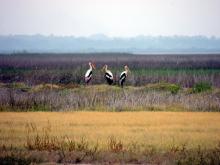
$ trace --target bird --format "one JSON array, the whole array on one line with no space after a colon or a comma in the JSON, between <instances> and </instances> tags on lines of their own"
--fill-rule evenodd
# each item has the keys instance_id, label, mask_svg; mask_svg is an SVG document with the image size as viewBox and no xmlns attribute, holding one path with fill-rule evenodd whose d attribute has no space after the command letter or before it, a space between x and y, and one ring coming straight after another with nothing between
<instances>
[{"instance_id":1,"label":"bird","mask_svg":"<svg viewBox=\"0 0 220 165\"><path fill-rule=\"evenodd\" d=\"M124 83L128 74L129 71L130 73L130 71L127 65L124 66L125 71L123 71L120 75L119 81L119 85L123 88Z\"/></svg>"},{"instance_id":2,"label":"bird","mask_svg":"<svg viewBox=\"0 0 220 165\"><path fill-rule=\"evenodd\" d=\"M96 68L95 67L93 63L89 62L89 69L86 71L85 76L85 82L87 85L90 81L92 77L92 70Z\"/></svg>"},{"instance_id":3,"label":"bird","mask_svg":"<svg viewBox=\"0 0 220 165\"><path fill-rule=\"evenodd\" d=\"M112 72L109 70L108 69L108 65L104 65L103 69L105 72L105 78L108 84L111 85L113 82L114 81Z\"/></svg>"}]
</instances>

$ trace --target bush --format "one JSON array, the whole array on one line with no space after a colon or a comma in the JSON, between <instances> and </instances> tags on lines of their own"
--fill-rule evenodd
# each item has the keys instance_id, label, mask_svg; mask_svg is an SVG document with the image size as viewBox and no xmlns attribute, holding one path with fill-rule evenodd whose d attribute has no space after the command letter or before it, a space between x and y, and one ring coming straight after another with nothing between
<instances>
[{"instance_id":1,"label":"bush","mask_svg":"<svg viewBox=\"0 0 220 165\"><path fill-rule=\"evenodd\" d=\"M180 89L180 86L175 84L171 84L168 88L169 88L169 91L173 94L177 94Z\"/></svg>"},{"instance_id":2,"label":"bush","mask_svg":"<svg viewBox=\"0 0 220 165\"><path fill-rule=\"evenodd\" d=\"M176 84L166 83L159 83L155 84L149 84L145 87L148 89L159 90L169 91L173 94L177 94L180 89L180 86Z\"/></svg>"},{"instance_id":3,"label":"bush","mask_svg":"<svg viewBox=\"0 0 220 165\"><path fill-rule=\"evenodd\" d=\"M193 87L193 90L192 88L193 93L198 93L207 91L211 90L211 84L206 82L198 82L200 83L196 83Z\"/></svg>"}]
</instances>

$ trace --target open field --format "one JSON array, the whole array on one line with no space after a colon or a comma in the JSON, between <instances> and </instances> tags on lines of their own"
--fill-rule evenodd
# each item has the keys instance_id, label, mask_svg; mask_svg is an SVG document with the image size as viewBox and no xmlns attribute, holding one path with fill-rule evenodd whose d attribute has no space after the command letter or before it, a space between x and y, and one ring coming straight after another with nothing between
<instances>
[{"instance_id":1,"label":"open field","mask_svg":"<svg viewBox=\"0 0 220 165\"><path fill-rule=\"evenodd\" d=\"M165 149L169 147L173 144L179 145L184 144L188 144L186 145L193 148L199 145L205 148L213 148L217 144L220 139L220 113L179 112L122 112L120 113L110 112L34 112L13 113L8 112L4 113L2 112L0 117L1 139L1 144L3 144L23 147L26 142L27 130L28 125L31 124L36 130L29 132L33 134L37 132L42 135L45 128L49 129L51 135L61 137L68 136L66 137L80 139L80 137L84 137L88 138L90 142L96 142L97 140L103 143L107 142L109 137L113 136L120 140L125 144L127 144L132 141L149 145Z\"/></svg>"},{"instance_id":2,"label":"open field","mask_svg":"<svg viewBox=\"0 0 220 165\"><path fill-rule=\"evenodd\" d=\"M6 155L9 153L9 150L16 150L29 151L29 154L35 151L36 158L36 150L39 154L47 150L52 153L60 150L72 152L71 154L65 156L76 156L75 152L89 152L93 151L94 160L91 159L89 154L85 156L85 160L81 160L81 162L93 161L96 162L134 162L151 163L157 161L161 163L165 161L165 164L175 163L175 159L184 159L179 155L183 154L181 150L188 156L192 156L190 161L194 161L193 154L198 151L204 153L204 157L206 152L210 153L217 148L220 141L220 113L200 112L123 112L119 113L111 112L30 112L22 112L18 113L12 112L0 113L0 143ZM210 161L211 158L206 155L205 161ZM57 161L58 158L54 157L52 161ZM216 155L216 159L220 158L220 155ZM185 156L184 161L189 160ZM167 154L165 159L163 153ZM194 155L196 160L198 155ZM72 163L76 160L72 158ZM5 156L3 153L1 157Z\"/></svg>"},{"instance_id":3,"label":"open field","mask_svg":"<svg viewBox=\"0 0 220 165\"><path fill-rule=\"evenodd\" d=\"M220 165L220 159L220 55L149 55L115 54L94 54L22 54L0 55L0 164L16 164L45 163L49 162L58 163L86 163L109 164L118 163L123 164L127 163L138 164L199 164ZM84 75L87 69L89 60L97 64L93 76L92 82L86 86L84 82ZM105 83L104 74L101 70L104 64L108 64L115 78L114 84L110 86ZM126 80L124 88L118 87L118 78L124 65L128 65L131 71Z\"/></svg>"}]
</instances>

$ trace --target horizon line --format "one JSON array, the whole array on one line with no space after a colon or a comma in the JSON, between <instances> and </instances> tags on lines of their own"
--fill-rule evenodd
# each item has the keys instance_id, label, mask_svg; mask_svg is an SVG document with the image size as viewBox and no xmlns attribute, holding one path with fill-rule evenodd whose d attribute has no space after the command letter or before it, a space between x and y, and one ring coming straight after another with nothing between
<instances>
[{"instance_id":1,"label":"horizon line","mask_svg":"<svg viewBox=\"0 0 220 165\"><path fill-rule=\"evenodd\" d=\"M84 38L89 38L96 37L100 36L108 38L129 38L146 37L200 37L211 38L215 38L220 39L220 36L210 35L212 36L202 35L181 35L177 34L171 35L148 35L142 34L131 36L112 36L102 33L96 33L89 35L76 35L72 34L68 35L49 34L42 34L38 33L32 34L23 34L15 33L13 34L0 34L0 36L35 36L52 37L67 37Z\"/></svg>"}]
</instances>

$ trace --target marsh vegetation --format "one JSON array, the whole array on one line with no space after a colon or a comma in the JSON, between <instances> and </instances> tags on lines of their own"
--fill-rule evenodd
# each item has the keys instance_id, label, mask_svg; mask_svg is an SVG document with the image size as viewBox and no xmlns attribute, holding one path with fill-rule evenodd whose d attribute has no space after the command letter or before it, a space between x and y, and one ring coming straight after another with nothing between
<instances>
[{"instance_id":1,"label":"marsh vegetation","mask_svg":"<svg viewBox=\"0 0 220 165\"><path fill-rule=\"evenodd\" d=\"M105 83L104 75L101 69L107 63L115 78L115 85L118 84L119 75L123 69L124 65L128 65L131 71L131 73L126 81L127 85L136 86L142 86L151 83L167 82L170 83L178 84L183 87L193 87L194 83L207 82L213 86L220 87L220 55L137 55L117 53L95 53L93 54L22 54L0 55L0 81L5 83L18 82L22 82L28 85L33 85L45 83L56 84L67 84L71 83L76 84L84 84L84 80L83 78L85 73L88 68L88 61L95 63L97 69L94 71L94 75L92 80L92 84L101 84Z\"/></svg>"},{"instance_id":2,"label":"marsh vegetation","mask_svg":"<svg viewBox=\"0 0 220 165\"><path fill-rule=\"evenodd\" d=\"M140 55L99 53L101 54L22 54L0 55L0 164L17 164L44 163L50 162L57 163L84 163L111 164L115 163L150 164L220 164L220 158L220 113L220 55L150 55L146 56ZM96 68L90 85L85 85L84 76L89 61L95 62ZM108 65L116 78L112 86L107 85L104 78L104 74L101 70L104 64ZM118 86L118 77L124 65L128 65L131 71L126 80L124 89Z\"/></svg>"},{"instance_id":3,"label":"marsh vegetation","mask_svg":"<svg viewBox=\"0 0 220 165\"><path fill-rule=\"evenodd\" d=\"M43 84L30 87L22 83L15 83L11 84L0 84L0 110L3 111L80 111L113 111L117 112L126 111L207 111L211 112L215 111L220 112L220 88L207 88L207 86L203 87L203 85L199 84L192 88L183 88L176 84L162 83L149 84L145 86L136 87L128 86L122 89L120 86L96 85L84 86L71 84L65 85Z\"/></svg>"}]
</instances>

